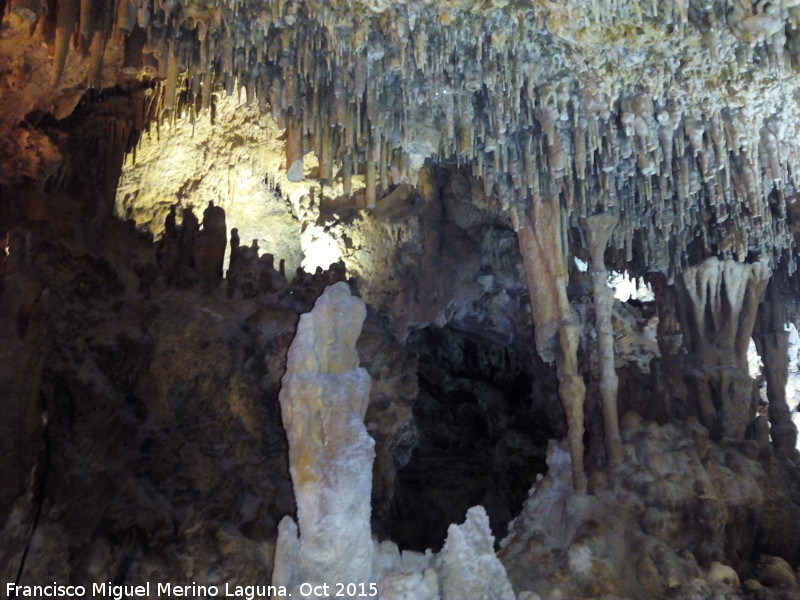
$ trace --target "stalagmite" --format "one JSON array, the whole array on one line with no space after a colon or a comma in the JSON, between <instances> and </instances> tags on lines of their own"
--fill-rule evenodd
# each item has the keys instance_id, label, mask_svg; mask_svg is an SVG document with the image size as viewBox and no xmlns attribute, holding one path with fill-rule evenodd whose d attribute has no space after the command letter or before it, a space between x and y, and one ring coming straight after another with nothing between
<instances>
[{"instance_id":1,"label":"stalagmite","mask_svg":"<svg viewBox=\"0 0 800 600\"><path fill-rule=\"evenodd\" d=\"M585 383L579 373L577 355L579 339L579 329L576 316L567 297L568 276L562 239L562 224L561 209L557 201L546 201L537 195L533 195L530 213L520 206L511 206L511 217L519 242L530 300L535 332L537 351L546 362L556 359L559 383L559 395L566 414L574 490L578 493L585 493L587 489L587 479L584 470L583 451Z\"/></svg>"},{"instance_id":2,"label":"stalagmite","mask_svg":"<svg viewBox=\"0 0 800 600\"><path fill-rule=\"evenodd\" d=\"M604 261L604 253L610 237L618 222L618 217L611 213L603 213L582 219L582 226L588 242L591 261L591 271L595 316L595 328L597 333L600 376L599 384L603 411L605 442L608 461L612 471L618 467L622 459L622 450L620 438L617 405L618 379L615 368L612 316L614 297L613 291L608 285L608 274Z\"/></svg>"},{"instance_id":3,"label":"stalagmite","mask_svg":"<svg viewBox=\"0 0 800 600\"><path fill-rule=\"evenodd\" d=\"M370 582L372 573L372 543L370 525L373 450L374 442L367 432L363 421L369 400L371 381L365 369L359 367L359 357L355 348L366 314L365 302L352 296L347 283L341 282L327 288L317 301L312 311L301 316L294 341L290 347L279 398L289 446L289 463L295 494L300 535L294 581L272 581L293 590L302 583L329 584ZM292 548L291 540L279 537L278 546ZM280 532L290 532L293 528L287 527Z\"/></svg>"},{"instance_id":4,"label":"stalagmite","mask_svg":"<svg viewBox=\"0 0 800 600\"><path fill-rule=\"evenodd\" d=\"M488 599L495 600L515 600L515 596L503 566L494 554L494 541L489 524L489 519L484 508L478 505L468 510L466 521L461 525L450 525L446 542L439 557L440 582L442 590L442 600Z\"/></svg>"},{"instance_id":5,"label":"stalagmite","mask_svg":"<svg viewBox=\"0 0 800 600\"><path fill-rule=\"evenodd\" d=\"M763 262L748 264L738 263L730 259L722 261L712 257L697 265L687 268L678 282L679 316L688 353L685 365L687 383L696 403L696 410L701 421L710 431L714 439L742 439L751 415L750 402L751 379L747 368L747 350L755 322L757 308L763 297L771 272L770 268Z\"/></svg>"}]
</instances>

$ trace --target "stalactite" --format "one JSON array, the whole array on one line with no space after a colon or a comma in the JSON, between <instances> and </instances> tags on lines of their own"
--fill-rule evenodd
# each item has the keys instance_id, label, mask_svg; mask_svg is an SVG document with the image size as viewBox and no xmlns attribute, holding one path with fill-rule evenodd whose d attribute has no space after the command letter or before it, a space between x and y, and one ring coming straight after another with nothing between
<instances>
[{"instance_id":1,"label":"stalactite","mask_svg":"<svg viewBox=\"0 0 800 600\"><path fill-rule=\"evenodd\" d=\"M55 86L59 84L63 73L66 61L70 39L78 20L79 12L79 5L78 0L59 0L57 9L56 36L54 57L51 86Z\"/></svg>"},{"instance_id":2,"label":"stalactite","mask_svg":"<svg viewBox=\"0 0 800 600\"><path fill-rule=\"evenodd\" d=\"M114 15L113 11L107 10L101 13L96 27L93 32L91 43L89 50L90 58L89 72L87 78L87 87L97 87L100 78L104 56L108 40L112 33L114 22Z\"/></svg>"},{"instance_id":3,"label":"stalactite","mask_svg":"<svg viewBox=\"0 0 800 600\"><path fill-rule=\"evenodd\" d=\"M175 99L177 91L177 84L179 75L179 71L177 49L174 42L170 40L167 52L167 64L165 86L164 90L165 96L164 106L165 110L172 110L175 106Z\"/></svg>"},{"instance_id":4,"label":"stalactite","mask_svg":"<svg viewBox=\"0 0 800 600\"><path fill-rule=\"evenodd\" d=\"M743 255L772 244L769 255L790 269L793 240L784 214L794 195L793 175L799 158L794 144L787 143L788 112L757 112L744 105L726 106L723 95L712 87L739 89L744 74L753 72L753 60L768 58L730 40L726 31L780 47L784 29L786 52L797 56L794 29L784 27L787 15L747 21L747 15L695 10L683 1L665 10L614 2L607 13L592 19L574 10L575 23L550 23L539 8L527 17L495 6L500 19L488 35L479 18L467 10L445 28L431 26L442 18L426 5L378 15L348 13L336 7L312 12L290 1L257 6L241 1L222 1L205 11L170 0L115 0L115 10L100 0L65 0L59 3L58 19L46 18L41 28L45 33L51 20L58 30L54 79L59 77L76 24L79 48L92 54L86 83L97 86L106 44L111 36L124 35L126 75L141 77L142 57L159 60L158 76L167 78L163 107L173 120L186 97L189 117L212 105L212 96L223 84L228 94L242 91L263 110L269 107L280 126L300 130L287 138L287 171L312 148L320 159L320 178L331 181L340 162L344 187L350 193L352 173L365 173L370 205L391 182L415 180L420 146L471 168L490 195L505 178L524 196L528 192L561 199L571 220L613 207L621 221L610 242L625 251L618 262L633 261L635 247L656 260L655 268L673 278L685 264L690 243L695 257ZM698 89L691 70L701 64L688 55L687 65L653 64L646 48L634 44L645 60L648 86L619 82L590 66L578 77L570 72L571 57L563 54L556 28L603 22L608 33L628 27L663 27L662 18L689 28L721 48L707 89ZM45 5L35 0L12 0L10 9L35 22ZM553 52L538 54L533 39L552 34ZM680 96L696 92L704 99L689 109ZM779 94L769 88L763 106L775 107ZM104 17L116 13L113 27L104 27ZM415 160L398 160L410 147ZM322 14L342 19L335 28ZM780 48L770 49L774 69ZM743 200L747 206L741 214L732 209ZM528 150L526 137L541 138ZM178 95L178 80L188 82ZM667 251L666 237L675 238ZM199 107L190 104L199 95Z\"/></svg>"},{"instance_id":5,"label":"stalactite","mask_svg":"<svg viewBox=\"0 0 800 600\"><path fill-rule=\"evenodd\" d=\"M352 185L353 163L352 155L350 151L346 151L342 163L342 178L343 192L346 196L350 196L352 193Z\"/></svg>"},{"instance_id":6,"label":"stalactite","mask_svg":"<svg viewBox=\"0 0 800 600\"><path fill-rule=\"evenodd\" d=\"M383 138L380 147L380 160L378 166L379 183L382 193L386 193L389 187L388 177L389 171L389 160L390 152L389 143Z\"/></svg>"},{"instance_id":7,"label":"stalactite","mask_svg":"<svg viewBox=\"0 0 800 600\"><path fill-rule=\"evenodd\" d=\"M294 116L290 116L288 120L286 131L286 141L285 145L287 176L290 181L297 182L302 181L304 177L304 163L303 158L302 135L301 127Z\"/></svg>"},{"instance_id":8,"label":"stalactite","mask_svg":"<svg viewBox=\"0 0 800 600\"><path fill-rule=\"evenodd\" d=\"M377 175L375 163L371 160L367 160L365 163L365 206L367 209L371 209L375 208L376 202L376 193Z\"/></svg>"},{"instance_id":9,"label":"stalactite","mask_svg":"<svg viewBox=\"0 0 800 600\"><path fill-rule=\"evenodd\" d=\"M11 12L29 23L36 23L41 16L47 12L47 2L44 0L11 0L10 7ZM2 17L4 11L0 11L0 17Z\"/></svg>"},{"instance_id":10,"label":"stalactite","mask_svg":"<svg viewBox=\"0 0 800 600\"><path fill-rule=\"evenodd\" d=\"M320 179L324 182L332 182L333 178L333 148L334 144L333 139L333 133L330 126L323 122L320 125L319 140L320 148L319 159Z\"/></svg>"},{"instance_id":11,"label":"stalactite","mask_svg":"<svg viewBox=\"0 0 800 600\"><path fill-rule=\"evenodd\" d=\"M92 41L94 32L95 8L95 0L79 0L79 50L85 56Z\"/></svg>"},{"instance_id":12,"label":"stalactite","mask_svg":"<svg viewBox=\"0 0 800 600\"><path fill-rule=\"evenodd\" d=\"M151 6L150 0L140 0L138 7L137 14L137 23L139 27L143 29L147 29L150 24L152 11Z\"/></svg>"}]
</instances>

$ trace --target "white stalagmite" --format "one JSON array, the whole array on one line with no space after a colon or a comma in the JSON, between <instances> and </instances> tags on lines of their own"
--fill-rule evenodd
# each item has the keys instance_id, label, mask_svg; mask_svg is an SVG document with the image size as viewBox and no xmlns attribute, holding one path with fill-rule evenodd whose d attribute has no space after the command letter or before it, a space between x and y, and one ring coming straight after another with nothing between
<instances>
[{"instance_id":1,"label":"white stalagmite","mask_svg":"<svg viewBox=\"0 0 800 600\"><path fill-rule=\"evenodd\" d=\"M299 584L368 583L371 577L372 547L370 523L373 450L374 442L367 432L363 421L369 399L371 381L367 371L360 367L355 345L366 315L364 301L352 296L346 283L341 282L327 288L311 312L301 316L296 335L288 353L287 368L279 398L289 445L290 470L296 497L299 532L296 568L290 568L285 564L290 557L280 556L282 548L293 554L293 528L286 523L280 528L276 564L285 565L275 573L283 580L273 582L294 591ZM292 596L301 597L298 590Z\"/></svg>"},{"instance_id":2,"label":"white stalagmite","mask_svg":"<svg viewBox=\"0 0 800 600\"><path fill-rule=\"evenodd\" d=\"M491 533L488 516L483 506L477 506L468 510L466 520L462 525L451 524L448 530L448 537L438 558L442 592L442 600L462 600L466 599L495 600L515 600L515 595L507 578L505 569L494 553L494 538Z\"/></svg>"}]
</instances>

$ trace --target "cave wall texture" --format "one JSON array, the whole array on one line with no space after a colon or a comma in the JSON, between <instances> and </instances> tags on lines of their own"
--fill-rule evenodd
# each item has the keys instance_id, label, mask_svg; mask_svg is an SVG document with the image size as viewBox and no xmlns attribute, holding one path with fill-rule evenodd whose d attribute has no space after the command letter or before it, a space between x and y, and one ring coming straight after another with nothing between
<instances>
[{"instance_id":1,"label":"cave wall texture","mask_svg":"<svg viewBox=\"0 0 800 600\"><path fill-rule=\"evenodd\" d=\"M6 242L0 270L0 580L5 596L20 597L33 585L127 585L282 586L303 598L302 584L368 577L364 597L479 600L800 598L800 456L797 447L800 298L797 251L800 222L800 3L796 0L0 0L0 235ZM626 272L647 294L625 299L608 286Z\"/></svg>"}]
</instances>

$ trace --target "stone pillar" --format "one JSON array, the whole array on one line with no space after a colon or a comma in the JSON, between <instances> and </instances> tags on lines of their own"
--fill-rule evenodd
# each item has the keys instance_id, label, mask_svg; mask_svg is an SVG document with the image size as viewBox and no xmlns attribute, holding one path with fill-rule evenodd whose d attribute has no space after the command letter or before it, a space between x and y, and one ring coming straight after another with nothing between
<instances>
[{"instance_id":1,"label":"stone pillar","mask_svg":"<svg viewBox=\"0 0 800 600\"><path fill-rule=\"evenodd\" d=\"M746 427L751 420L751 382L747 362L747 350L754 326L757 308L763 297L771 272L764 262L746 264L712 257L697 265L687 268L678 282L679 316L688 354L685 363L685 378L700 421L710 430L712 439L743 439Z\"/></svg>"},{"instance_id":2,"label":"stone pillar","mask_svg":"<svg viewBox=\"0 0 800 600\"><path fill-rule=\"evenodd\" d=\"M605 446L609 465L613 471L622 463L622 447L620 437L617 405L618 379L615 369L612 315L614 296L613 290L608 286L608 273L604 264L604 254L609 239L618 221L617 216L610 213L602 213L582 220L582 226L589 245L596 331L598 340L598 351L600 374L600 391L603 413Z\"/></svg>"},{"instance_id":3,"label":"stone pillar","mask_svg":"<svg viewBox=\"0 0 800 600\"><path fill-rule=\"evenodd\" d=\"M775 450L784 453L792 453L796 452L797 429L792 420L786 397L786 386L788 379L788 333L785 329L786 319L783 308L783 301L777 279L772 279L768 287L765 300L759 306L753 339L763 363L763 372L767 385L767 395L769 402L768 413L771 426L770 433Z\"/></svg>"},{"instance_id":4,"label":"stone pillar","mask_svg":"<svg viewBox=\"0 0 800 600\"><path fill-rule=\"evenodd\" d=\"M675 287L669 284L664 274L650 274L648 281L654 292L658 318L656 333L660 357L654 360L653 369L655 377L655 397L646 399L646 403L637 409L642 416L663 423L672 420L684 421L687 417L687 392L684 377L684 363L685 349L681 327L678 317L677 298Z\"/></svg>"},{"instance_id":5,"label":"stone pillar","mask_svg":"<svg viewBox=\"0 0 800 600\"><path fill-rule=\"evenodd\" d=\"M530 298L537 350L545 362L556 360L559 383L559 393L566 415L574 488L577 493L585 493L587 489L587 479L584 470L583 452L585 384L578 370L577 354L579 339L579 328L576 315L569 303L567 292L568 275L562 237L562 217L560 204L556 201L544 201L538 196L533 199L530 213L519 206L511 207L512 222L517 233Z\"/></svg>"}]
</instances>

